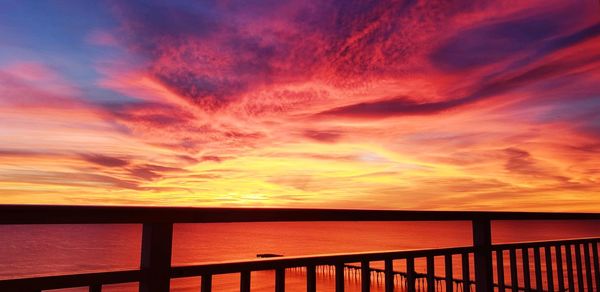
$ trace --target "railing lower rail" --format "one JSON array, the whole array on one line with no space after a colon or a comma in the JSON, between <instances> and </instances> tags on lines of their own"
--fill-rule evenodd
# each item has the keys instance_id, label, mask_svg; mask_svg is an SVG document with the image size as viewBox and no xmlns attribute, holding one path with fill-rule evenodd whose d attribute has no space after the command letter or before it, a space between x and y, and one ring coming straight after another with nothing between
<instances>
[{"instance_id":1,"label":"railing lower rail","mask_svg":"<svg viewBox=\"0 0 600 292\"><path fill-rule=\"evenodd\" d=\"M251 271L275 270L275 292L285 291L285 269L302 267L306 274L307 292L316 292L317 267L328 266L335 270L335 291L344 291L345 280L344 273L348 263L360 263L360 279L363 292L369 291L371 287L371 272L382 272L385 292L398 290L395 279L399 275L402 280L401 288L409 292L416 291L417 283L424 283L420 287L429 291L452 291L457 290L470 291L474 288L478 291L555 291L596 291L600 290L600 271L598 259L598 244L600 238L591 238L491 245L491 220L600 220L600 214L592 213L467 212L312 209L257 209L122 207L40 206L0 205L0 224L52 224L143 223L141 264L139 270L92 273L5 280L0 281L0 291L39 291L53 289L88 286L90 291L99 292L105 284L139 282L140 292L167 292L172 278L201 277L200 290L205 292L212 291L212 275L228 273L240 273L240 292L250 291ZM320 221L448 221L467 220L472 222L473 245L468 247L359 253L277 258L238 262L225 262L186 266L171 266L173 223L248 222ZM415 268L415 259L424 259L426 272L418 273ZM435 262L443 257L444 275L436 275ZM405 271L395 271L394 261L403 261ZM372 269L371 263L383 261L383 268ZM453 269L459 265L461 277L456 279ZM510 276L510 282L506 284L505 275ZM535 284L531 274L534 270ZM453 263L455 257L461 260ZM443 285L437 285L443 280Z\"/></svg>"}]
</instances>

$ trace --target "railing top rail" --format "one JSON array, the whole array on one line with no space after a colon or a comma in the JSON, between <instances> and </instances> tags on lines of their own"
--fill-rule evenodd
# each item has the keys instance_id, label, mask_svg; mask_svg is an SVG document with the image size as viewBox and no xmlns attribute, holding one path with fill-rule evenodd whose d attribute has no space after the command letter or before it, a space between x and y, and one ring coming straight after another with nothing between
<instances>
[{"instance_id":1,"label":"railing top rail","mask_svg":"<svg viewBox=\"0 0 600 292\"><path fill-rule=\"evenodd\" d=\"M271 270L280 268L299 267L303 267L313 265L324 265L345 264L366 261L382 261L388 259L401 259L409 257L417 258L422 257L470 253L474 251L474 247L470 246L427 249L415 249L365 252L330 254L311 255L305 256L292 256L236 261L210 262L190 265L176 266L172 267L171 272L171 278L198 276L204 274L218 274L233 273L245 271Z\"/></svg>"},{"instance_id":2,"label":"railing top rail","mask_svg":"<svg viewBox=\"0 0 600 292\"><path fill-rule=\"evenodd\" d=\"M320 265L340 263L344 264L366 260L371 261L376 261L390 258L397 259L409 257L419 257L466 253L473 252L474 248L470 246L443 248L360 252L280 257L259 259L213 262L209 262L191 265L175 266L171 268L171 278L190 277L205 274L216 274L235 273L245 271L254 271L293 267L303 267L309 265ZM124 270L120 271L114 271L60 275L52 275L26 278L10 279L0 279L0 292L2 288L15 287L21 288L25 287L51 289L84 286L96 283L109 284L139 281L142 272L138 270Z\"/></svg>"},{"instance_id":3,"label":"railing top rail","mask_svg":"<svg viewBox=\"0 0 600 292\"><path fill-rule=\"evenodd\" d=\"M366 260L369 261L379 261L387 259L400 259L410 257L417 258L431 256L452 255L466 253L470 253L474 251L474 247L470 246L418 249L391 250L348 253L328 254L281 257L261 259L212 262L179 266L172 267L172 278L187 277L201 275L205 273L212 274L234 273L245 271L270 270L285 267L298 267L310 265L317 265L358 262ZM501 250L511 248L519 248L539 246L550 246L591 242L595 242L600 241L600 237L588 237L584 238L519 242L496 244L492 246L492 250Z\"/></svg>"},{"instance_id":4,"label":"railing top rail","mask_svg":"<svg viewBox=\"0 0 600 292\"><path fill-rule=\"evenodd\" d=\"M57 289L77 287L81 287L99 283L104 284L112 284L132 282L140 281L142 272L139 270L121 270L119 271L97 272L62 275L54 275L34 277L27 278L9 279L0 280L0 291L25 291L29 290L33 291L43 289Z\"/></svg>"},{"instance_id":5,"label":"railing top rail","mask_svg":"<svg viewBox=\"0 0 600 292\"><path fill-rule=\"evenodd\" d=\"M430 256L453 255L473 252L475 247L468 246L442 248L395 250L346 253L327 254L244 260L211 262L171 267L170 278L191 277L206 274L221 274L248 271L269 270L293 267L302 267L310 265L320 265L345 264L364 261L379 261L387 259L400 259L410 257L416 258ZM139 281L141 274L141 270L125 270L121 271L115 271L62 275L57 275L15 279L8 279L0 280L0 289L10 287L25 287L50 289L83 286L98 283L106 284L132 282ZM548 246L583 243L594 241L600 241L600 237L582 238L542 241L519 242L503 244L496 244L492 246L492 250L501 250L513 248L522 248L538 246Z\"/></svg>"},{"instance_id":6,"label":"railing top rail","mask_svg":"<svg viewBox=\"0 0 600 292\"><path fill-rule=\"evenodd\" d=\"M600 220L600 213L564 213L542 212L510 212L488 211L423 211L401 210L369 210L347 209L307 209L285 208L212 208L176 207L120 206L84 206L62 205L0 205L0 224L67 224L122 223L151 223L158 222L185 223L249 222L280 222L303 221L461 221L485 219L490 220Z\"/></svg>"},{"instance_id":7,"label":"railing top rail","mask_svg":"<svg viewBox=\"0 0 600 292\"><path fill-rule=\"evenodd\" d=\"M516 242L500 243L496 243L492 245L492 250L504 250L522 248L538 247L553 246L571 244L579 244L593 242L600 242L600 237L582 237L580 238L575 238L559 239L539 241L528 241Z\"/></svg>"}]
</instances>

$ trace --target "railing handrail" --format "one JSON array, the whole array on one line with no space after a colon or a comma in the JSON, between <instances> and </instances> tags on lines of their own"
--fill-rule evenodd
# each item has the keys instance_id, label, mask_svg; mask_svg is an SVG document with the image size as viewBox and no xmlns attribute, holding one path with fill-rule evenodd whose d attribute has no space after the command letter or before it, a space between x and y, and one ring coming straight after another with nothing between
<instances>
[{"instance_id":1,"label":"railing handrail","mask_svg":"<svg viewBox=\"0 0 600 292\"><path fill-rule=\"evenodd\" d=\"M215 223L238 222L296 222L319 221L462 221L485 220L600 220L600 213L573 213L537 212L479 211L430 211L394 210L336 209L269 208L231 208L173 207L127 206L48 205L0 205L0 225L13 224L115 224L138 223Z\"/></svg>"},{"instance_id":2,"label":"railing handrail","mask_svg":"<svg viewBox=\"0 0 600 292\"><path fill-rule=\"evenodd\" d=\"M80 287L96 284L117 284L141 281L142 271L138 269L131 269L129 270L114 270L110 271L94 272L71 274L49 275L24 278L4 279L0 281L0 291L13 291L13 287L18 287L19 291L30 289L34 291L41 289L47 290Z\"/></svg>"},{"instance_id":3,"label":"railing handrail","mask_svg":"<svg viewBox=\"0 0 600 292\"><path fill-rule=\"evenodd\" d=\"M248 271L273 270L277 269L310 266L331 265L365 261L382 261L388 259L401 259L409 257L415 257L440 256L450 254L472 253L475 249L471 246L464 246L460 247L453 247L376 251L293 256L271 258L210 262L173 266L171 270L170 278L178 278L199 276L209 274L214 275L219 274L236 273ZM94 272L71 274L48 275L25 278L5 279L0 279L0 288L7 287L20 287L24 288L31 287L49 289L75 287L90 285L95 283L112 284L135 282L141 280L141 270L113 270L105 272ZM521 248L560 245L599 241L599 236L573 239L534 241L529 241L495 244L491 247L495 250L504 250L512 248Z\"/></svg>"},{"instance_id":4,"label":"railing handrail","mask_svg":"<svg viewBox=\"0 0 600 292\"><path fill-rule=\"evenodd\" d=\"M536 247L552 246L559 243L562 244L579 244L591 241L595 241L600 240L600 237L580 237L576 238L571 238L557 239L538 241L530 241L508 242L496 243L492 245L492 250L502 250L527 248Z\"/></svg>"},{"instance_id":5,"label":"railing handrail","mask_svg":"<svg viewBox=\"0 0 600 292\"><path fill-rule=\"evenodd\" d=\"M173 278L197 276L208 273L213 274L219 274L234 273L246 271L272 270L283 267L296 267L326 265L332 265L344 263L349 263L365 261L383 261L387 259L403 259L409 257L413 257L440 256L448 254L454 254L471 253L475 250L473 246L462 246L460 247L434 248L426 249L415 249L380 251L345 253L298 256L293 256L236 261L225 261L173 266L171 272L171 277Z\"/></svg>"},{"instance_id":6,"label":"railing handrail","mask_svg":"<svg viewBox=\"0 0 600 292\"><path fill-rule=\"evenodd\" d=\"M173 231L173 225L177 223L223 223L259 222L378 221L471 221L473 245L464 250L459 250L463 268L463 280L470 284L469 261L469 253L473 254L476 291L481 292L492 291L494 287L492 253L500 251L492 245L491 222L499 220L600 220L600 213L509 212L499 211L424 211L400 210L321 209L273 208L206 208L182 207L114 206L38 205L0 205L0 225L15 224L142 224L142 244L139 274L134 275L139 280L141 292L168 292L171 277L182 277L202 272L203 267L172 267L171 262ZM362 290L369 291L369 261L384 260L386 267L386 290L393 291L393 279L389 277L391 273L393 255L379 254L380 258L374 255L363 254L362 256L342 256L338 259L334 257L326 260L337 260L349 262L361 260ZM307 272L307 291L316 292L314 268L317 263L312 259L297 259L298 262L305 261ZM414 268L414 250L413 255L406 257L407 277L409 291L414 291L415 273L411 272ZM261 267L256 265L255 269L241 271L241 292L250 292L250 271ZM434 257L430 255L422 255L427 257L428 281L434 281ZM284 274L279 267L276 277L276 291L283 291ZM211 279L209 273L208 277L202 276L202 291L210 291ZM447 288L451 289L452 268L446 264ZM90 283L89 290L95 292L100 291L104 280L97 283ZM342 287L339 291L343 290L343 275L336 271L336 287ZM76 274L72 278L50 278L64 284L78 279ZM510 249L511 267L515 266L515 249ZM276 262L266 260L258 264L267 267ZM446 263L452 263L451 255L447 252L444 257ZM589 248L586 244L584 252L589 259ZM595 261L598 265L597 250L593 249ZM600 274L596 274L598 285L600 287ZM581 261L577 261L577 269L581 270ZM550 252L550 246L545 246L545 253ZM539 249L536 249L536 259L539 259ZM214 274L218 266L211 266ZM80 280L90 276L80 275ZM591 262L586 261L587 270ZM587 276L588 284L592 279ZM519 284L513 280L513 285ZM110 273L105 276L111 278Z\"/></svg>"}]
</instances>

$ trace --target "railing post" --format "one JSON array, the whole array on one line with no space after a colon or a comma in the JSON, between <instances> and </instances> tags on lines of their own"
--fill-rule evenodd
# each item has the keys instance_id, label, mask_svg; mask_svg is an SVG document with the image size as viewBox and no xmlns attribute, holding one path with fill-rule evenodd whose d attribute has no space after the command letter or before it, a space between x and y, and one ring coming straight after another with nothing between
<instances>
[{"instance_id":1,"label":"railing post","mask_svg":"<svg viewBox=\"0 0 600 292\"><path fill-rule=\"evenodd\" d=\"M344 275L344 263L337 263L335 266L335 286L336 292L344 292L344 280L345 282Z\"/></svg>"},{"instance_id":2,"label":"railing post","mask_svg":"<svg viewBox=\"0 0 600 292\"><path fill-rule=\"evenodd\" d=\"M172 245L173 223L143 223L141 261L142 278L139 287L139 292L169 292L170 286L170 277L171 259Z\"/></svg>"},{"instance_id":3,"label":"railing post","mask_svg":"<svg viewBox=\"0 0 600 292\"><path fill-rule=\"evenodd\" d=\"M211 292L212 290L212 274L203 274L201 277L201 288L200 292Z\"/></svg>"},{"instance_id":4,"label":"railing post","mask_svg":"<svg viewBox=\"0 0 600 292\"><path fill-rule=\"evenodd\" d=\"M451 292L453 291L453 274L452 255L448 253L444 255L445 269L445 278L446 290L444 291Z\"/></svg>"},{"instance_id":5,"label":"railing post","mask_svg":"<svg viewBox=\"0 0 600 292\"><path fill-rule=\"evenodd\" d=\"M101 292L102 290L102 285L100 284L92 284L94 285L90 285L88 291L91 292Z\"/></svg>"},{"instance_id":6,"label":"railing post","mask_svg":"<svg viewBox=\"0 0 600 292\"><path fill-rule=\"evenodd\" d=\"M370 290L371 283L370 274L371 273L369 261L362 261L361 264L361 291L364 292L369 292Z\"/></svg>"},{"instance_id":7,"label":"railing post","mask_svg":"<svg viewBox=\"0 0 600 292\"><path fill-rule=\"evenodd\" d=\"M471 283L470 276L469 257L469 253L462 253L461 257L462 263L462 276L463 290L464 292L468 292L470 291Z\"/></svg>"},{"instance_id":8,"label":"railing post","mask_svg":"<svg viewBox=\"0 0 600 292\"><path fill-rule=\"evenodd\" d=\"M275 279L275 292L284 292L285 290L285 268L280 268L276 270Z\"/></svg>"},{"instance_id":9,"label":"railing post","mask_svg":"<svg viewBox=\"0 0 600 292\"><path fill-rule=\"evenodd\" d=\"M307 292L316 292L316 266L314 265L309 265L307 266L306 266L307 286Z\"/></svg>"},{"instance_id":10,"label":"railing post","mask_svg":"<svg viewBox=\"0 0 600 292\"><path fill-rule=\"evenodd\" d=\"M385 292L393 292L394 290L394 278L393 263L393 259L391 258L387 258L389 259L385 259L384 269L385 273L384 277L385 281Z\"/></svg>"},{"instance_id":11,"label":"railing post","mask_svg":"<svg viewBox=\"0 0 600 292\"><path fill-rule=\"evenodd\" d=\"M251 288L251 271L242 271L240 275L240 292L250 292Z\"/></svg>"},{"instance_id":12,"label":"railing post","mask_svg":"<svg viewBox=\"0 0 600 292\"><path fill-rule=\"evenodd\" d=\"M476 219L472 221L474 253L474 264L475 270L476 292L484 292L493 291L493 274L492 257L491 224L489 219Z\"/></svg>"},{"instance_id":13,"label":"railing post","mask_svg":"<svg viewBox=\"0 0 600 292\"><path fill-rule=\"evenodd\" d=\"M427 256L427 261L426 259L427 267L427 291L430 292L435 292L435 260L433 255L429 255L431 256Z\"/></svg>"},{"instance_id":14,"label":"railing post","mask_svg":"<svg viewBox=\"0 0 600 292\"><path fill-rule=\"evenodd\" d=\"M410 257L406 258L406 265L407 285L407 289L405 289L409 292L415 292L416 290L416 275L414 263L414 257Z\"/></svg>"}]
</instances>

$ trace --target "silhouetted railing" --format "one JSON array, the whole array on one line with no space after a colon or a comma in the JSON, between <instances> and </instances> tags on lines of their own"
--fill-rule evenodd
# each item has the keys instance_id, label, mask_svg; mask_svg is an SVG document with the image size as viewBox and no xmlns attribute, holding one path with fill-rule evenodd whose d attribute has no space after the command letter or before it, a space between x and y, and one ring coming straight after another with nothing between
<instances>
[{"instance_id":1,"label":"silhouetted railing","mask_svg":"<svg viewBox=\"0 0 600 292\"><path fill-rule=\"evenodd\" d=\"M205 292L211 291L213 275L232 273L240 273L240 292L250 291L251 271L275 270L275 292L285 291L286 270L301 268L306 275L307 292L316 291L317 272L325 269L334 273L336 291L343 291L349 272L361 282L362 291L370 291L372 281L382 281L387 292L396 290L459 291L507 291L587 291L597 291L600 287L600 272L598 254L599 238L574 239L492 245L491 239L491 220L599 220L600 214L594 213L469 212L431 211L344 210L336 209L266 209L135 207L60 206L0 205L0 224L113 224L136 223L143 224L141 261L139 270L114 271L4 280L0 280L0 291L37 291L76 287L88 287L91 292L101 292L103 285L120 283L139 282L139 290L146 292L169 292L170 279L200 276L199 290ZM335 254L312 256L269 258L259 260L209 263L199 265L171 266L173 223L260 222L292 222L296 221L472 221L473 246L447 248ZM426 263L426 273L418 273L415 268L415 259L423 259ZM460 258L461 278L454 278L454 257ZM435 259L444 261L444 275L436 275ZM404 262L404 271L394 271L394 262ZM384 262L384 268L371 267L371 262ZM531 262L536 282L532 281ZM504 279L510 275L510 283Z\"/></svg>"},{"instance_id":2,"label":"silhouetted railing","mask_svg":"<svg viewBox=\"0 0 600 292\"><path fill-rule=\"evenodd\" d=\"M580 239L553 241L529 242L493 245L496 262L496 271L498 290L502 292L507 289L529 291L600 291L600 271L598 253L598 245L600 238L584 238ZM508 255L509 261L510 283L505 283L505 260ZM532 281L531 266L533 256L533 266L535 274L535 282ZM518 274L518 263L520 264L522 273ZM540 259L544 254L544 264ZM572 264L575 257L575 266ZM581 252L583 248L583 259ZM567 281L565 282L565 271Z\"/></svg>"}]
</instances>

